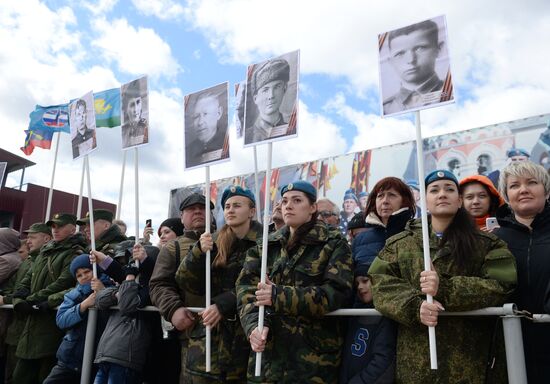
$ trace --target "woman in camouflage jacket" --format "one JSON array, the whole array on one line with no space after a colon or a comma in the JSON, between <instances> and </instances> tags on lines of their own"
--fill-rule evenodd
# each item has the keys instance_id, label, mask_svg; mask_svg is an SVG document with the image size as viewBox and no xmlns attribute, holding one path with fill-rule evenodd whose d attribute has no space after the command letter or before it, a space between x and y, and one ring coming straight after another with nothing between
<instances>
[{"instance_id":1,"label":"woman in camouflage jacket","mask_svg":"<svg viewBox=\"0 0 550 384\"><path fill-rule=\"evenodd\" d=\"M193 383L246 383L246 374L247 360L250 350L237 315L237 301L235 291L235 282L242 267L247 249L256 245L256 240L261 237L262 226L253 220L255 213L255 198L251 191L237 186L233 186L226 189L223 193L221 201L224 211L225 225L213 235L209 233L204 233L182 261L176 275L176 280L181 290L197 295L205 296L205 275L206 251L210 250L212 259L211 276L211 286L212 304L199 314L201 318L189 333L189 344L186 358L184 375ZM211 370L207 373L205 364L206 358L205 342L206 328L209 324L212 328L212 337Z\"/></svg>"},{"instance_id":2,"label":"woman in camouflage jacket","mask_svg":"<svg viewBox=\"0 0 550 384\"><path fill-rule=\"evenodd\" d=\"M440 311L465 311L502 305L508 300L516 285L516 271L515 262L505 243L492 234L479 231L472 219L463 208L456 178L449 171L434 171L426 177L427 208L431 214L430 229L430 254L433 267L431 271L424 271L421 223L419 219L409 222L405 231L389 239L369 270L373 285L374 304L377 310L398 322L396 383L463 383L506 382L506 363L499 357L498 339L502 332L495 333L495 319L474 317L437 317ZM431 370L427 326L436 326L437 339L438 370ZM435 298L432 305L425 301L425 294L430 294ZM488 356L497 356L491 367L487 366Z\"/></svg>"},{"instance_id":3,"label":"woman in camouflage jacket","mask_svg":"<svg viewBox=\"0 0 550 384\"><path fill-rule=\"evenodd\" d=\"M338 379L338 370L343 342L342 321L334 317L324 317L330 312L350 304L353 280L351 251L346 240L338 230L331 229L317 218L316 205L316 190L310 183L299 181L282 187L282 211L286 226L270 235L267 255L268 277L265 284L260 283L261 246L253 248L247 253L245 264L237 282L237 291L241 322L254 352L263 352L261 377L254 377L255 353L249 360L249 382L276 383L336 383ZM258 329L258 308L261 304L267 306L264 327L261 334Z\"/></svg>"}]
</instances>

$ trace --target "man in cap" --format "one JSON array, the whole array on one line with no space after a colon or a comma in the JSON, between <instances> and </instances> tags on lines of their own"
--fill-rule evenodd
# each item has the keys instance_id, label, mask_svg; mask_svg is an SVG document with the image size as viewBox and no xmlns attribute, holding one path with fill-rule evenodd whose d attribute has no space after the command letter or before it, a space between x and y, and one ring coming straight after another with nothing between
<instances>
[{"instance_id":1,"label":"man in cap","mask_svg":"<svg viewBox=\"0 0 550 384\"><path fill-rule=\"evenodd\" d=\"M141 78L130 83L123 92L121 96L123 105L123 111L125 119L121 129L122 133L122 142L123 148L126 148L146 143L148 143L148 123L146 119L142 117L142 111L143 103L140 85Z\"/></svg>"},{"instance_id":2,"label":"man in cap","mask_svg":"<svg viewBox=\"0 0 550 384\"><path fill-rule=\"evenodd\" d=\"M507 161L506 165L507 165L513 162L520 161L530 161L530 155L528 151L522 148L515 148L513 147L506 151ZM499 180L500 176L500 170L491 171L487 176L491 181L498 191Z\"/></svg>"},{"instance_id":3,"label":"man in cap","mask_svg":"<svg viewBox=\"0 0 550 384\"><path fill-rule=\"evenodd\" d=\"M29 315L26 322L16 349L16 355L19 359L14 372L14 382L23 384L43 382L56 362L56 352L64 333L57 327L55 319L56 313L53 309L62 302L65 290L74 286L75 281L69 270L70 264L77 255L83 252L86 246L86 242L83 235L75 232L76 228L76 216L66 213L59 213L46 223L51 229L53 240L43 246L31 267L17 287L14 296L14 311Z\"/></svg>"},{"instance_id":4,"label":"man in cap","mask_svg":"<svg viewBox=\"0 0 550 384\"><path fill-rule=\"evenodd\" d=\"M435 70L435 64L441 50L443 43L439 41L437 24L429 19L422 22L402 28L390 32L388 38L390 57L389 61L400 80L401 86L398 92L383 101L384 114L389 114L399 112L424 105L431 104L440 100L443 82L438 76Z\"/></svg>"},{"instance_id":5,"label":"man in cap","mask_svg":"<svg viewBox=\"0 0 550 384\"><path fill-rule=\"evenodd\" d=\"M173 241L164 246L158 256L149 285L152 303L157 306L162 317L173 325L176 330L180 331L181 347L181 360L182 364L186 361L187 343L186 335L182 332L191 327L195 321L195 315L185 308L204 304L201 298L179 289L175 279L175 275L182 259L199 239L200 235L205 231L205 214L206 200L203 194L193 193L184 199L180 205L181 218L184 228L184 234ZM209 209L214 209L214 205L209 201ZM180 377L183 381L184 370L182 368Z\"/></svg>"},{"instance_id":6,"label":"man in cap","mask_svg":"<svg viewBox=\"0 0 550 384\"><path fill-rule=\"evenodd\" d=\"M13 304L13 297L15 290L31 267L32 263L39 253L41 248L52 239L51 229L44 223L34 223L26 230L22 232L27 234L26 243L29 249L29 256L23 260L15 274L11 276L7 283L3 288L0 297L0 305L7 304ZM13 373L17 360L15 353L17 345L26 322L27 316L16 312L10 325L7 330L5 342L7 346L5 374L6 382L12 382Z\"/></svg>"},{"instance_id":7,"label":"man in cap","mask_svg":"<svg viewBox=\"0 0 550 384\"><path fill-rule=\"evenodd\" d=\"M211 92L207 92L199 95L195 104L192 117L195 139L186 144L186 166L190 167L198 165L208 161L217 160L221 158L226 133L220 123L224 112L217 95Z\"/></svg>"},{"instance_id":8,"label":"man in cap","mask_svg":"<svg viewBox=\"0 0 550 384\"><path fill-rule=\"evenodd\" d=\"M343 209L340 213L340 221L339 228L343 236L347 236L347 225L354 215L360 211L359 206L359 201L353 189L348 189L345 193L342 206Z\"/></svg>"},{"instance_id":9,"label":"man in cap","mask_svg":"<svg viewBox=\"0 0 550 384\"><path fill-rule=\"evenodd\" d=\"M245 139L246 144L259 142L268 139L272 136L272 128L288 124L279 110L286 92L290 74L290 67L287 61L283 59L276 59L274 60L269 60L257 66L253 74L251 83L253 100L258 109L259 115L254 125L246 130Z\"/></svg>"},{"instance_id":10,"label":"man in cap","mask_svg":"<svg viewBox=\"0 0 550 384\"><path fill-rule=\"evenodd\" d=\"M94 229L95 249L113 258L115 253L114 249L117 244L127 239L126 236L121 233L119 226L113 223L113 213L104 209L93 209ZM81 226L89 244L87 250L91 250L91 233L89 211L84 218L79 219L76 223Z\"/></svg>"}]
</instances>

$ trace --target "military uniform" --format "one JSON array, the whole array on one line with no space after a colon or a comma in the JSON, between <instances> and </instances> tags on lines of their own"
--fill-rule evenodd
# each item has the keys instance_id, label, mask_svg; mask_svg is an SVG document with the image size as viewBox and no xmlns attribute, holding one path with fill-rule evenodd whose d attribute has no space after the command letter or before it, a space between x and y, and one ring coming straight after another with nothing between
<instances>
[{"instance_id":1,"label":"military uniform","mask_svg":"<svg viewBox=\"0 0 550 384\"><path fill-rule=\"evenodd\" d=\"M402 86L398 92L392 96L384 100L383 105L383 109L385 115L399 112L429 104L439 101L439 97L435 100L425 100L425 95L429 93L441 91L443 86L443 82L434 72L433 76L420 86L413 90L406 89Z\"/></svg>"},{"instance_id":2,"label":"military uniform","mask_svg":"<svg viewBox=\"0 0 550 384\"><path fill-rule=\"evenodd\" d=\"M276 127L288 124L284 119L282 114L279 112L279 117L276 122L277 123L272 124L264 120L259 116L258 117L254 125L247 130L247 134L245 138L245 143L254 143L266 140L271 138L271 130Z\"/></svg>"},{"instance_id":3,"label":"military uniform","mask_svg":"<svg viewBox=\"0 0 550 384\"><path fill-rule=\"evenodd\" d=\"M96 146L95 130L86 127L84 133L77 132L76 136L72 140L73 159L80 156L80 146L85 143L89 140L92 140L89 145L93 148Z\"/></svg>"},{"instance_id":4,"label":"military uniform","mask_svg":"<svg viewBox=\"0 0 550 384\"><path fill-rule=\"evenodd\" d=\"M211 274L211 289L212 303L217 305L219 311L223 317L212 331L211 372L207 374L205 364L205 326L198 321L189 334L189 346L187 355L186 372L193 376L193 382L246 382L246 371L250 347L239 321L237 310L237 299L235 291L235 282L242 268L247 250L255 246L257 241L261 238L262 225L253 221L247 234L241 239L236 239L233 244L231 252L224 267L213 267ZM180 289L199 295L205 295L205 255L200 248L200 243L197 243L189 252L180 265L176 277ZM216 248L210 253L213 261L216 255ZM213 236L215 242L217 236L216 232Z\"/></svg>"},{"instance_id":5,"label":"military uniform","mask_svg":"<svg viewBox=\"0 0 550 384\"><path fill-rule=\"evenodd\" d=\"M506 364L502 352L502 343L493 344L493 335L501 336L501 332L495 333L495 319L474 317L439 317L436 329L437 339L438 370L431 370L427 327L420 323L420 306L425 297L420 288L420 274L424 269L421 221L417 219L410 222L404 231L388 239L385 247L374 261L369 271L372 282L374 304L378 311L398 322L396 383L484 383L488 356L498 356L489 380L498 383L506 382ZM460 271L450 255L454 244L447 244L441 248L437 235L430 233L430 250L432 261L440 279L438 292L434 299L440 302L447 311L456 312L502 305L507 302L516 285L516 272L515 261L504 242L489 233L477 232L476 254L471 255L465 271Z\"/></svg>"},{"instance_id":6,"label":"military uniform","mask_svg":"<svg viewBox=\"0 0 550 384\"><path fill-rule=\"evenodd\" d=\"M353 279L351 251L345 238L336 230L331 229L322 222L317 221L299 244L288 251L287 246L291 234L287 226L269 236L267 261L269 278L274 283L273 305L266 308L265 326L269 327L268 340L262 358L262 377L254 377L255 353L250 355L248 377L249 382L288 383L337 383L343 340L342 320L331 317L324 317L327 313L346 306L351 302ZM247 336L258 326L258 307L254 305L256 301L255 292L260 281L261 263L261 245L248 250L244 266L237 282L237 293L241 323Z\"/></svg>"},{"instance_id":7,"label":"military uniform","mask_svg":"<svg viewBox=\"0 0 550 384\"><path fill-rule=\"evenodd\" d=\"M141 118L136 124L125 123L122 127L122 138L123 148L126 148L141 144L148 143L148 123L146 119Z\"/></svg>"},{"instance_id":8,"label":"military uniform","mask_svg":"<svg viewBox=\"0 0 550 384\"><path fill-rule=\"evenodd\" d=\"M223 149L224 142L225 138L225 132L217 126L217 131L211 140L205 143L197 139L186 145L186 166L190 167L198 165L206 161L202 159L202 154L207 154L214 151L218 151ZM217 160L221 159L221 152L219 157L211 160Z\"/></svg>"},{"instance_id":9,"label":"military uniform","mask_svg":"<svg viewBox=\"0 0 550 384\"><path fill-rule=\"evenodd\" d=\"M96 241L95 245L97 250L113 258L115 257L115 247L120 243L127 240L127 237L120 232L120 228L116 225L111 225ZM89 251L92 247L90 245L87 250Z\"/></svg>"},{"instance_id":10,"label":"military uniform","mask_svg":"<svg viewBox=\"0 0 550 384\"><path fill-rule=\"evenodd\" d=\"M31 293L24 299L14 299L14 310L18 311L19 306L26 307L30 303L39 303L42 310L33 310L28 316L17 347L16 355L19 359L14 374L14 382L21 383L34 382L37 377L45 378L55 363L55 355L64 333L57 328L55 320L56 312L52 309L62 303L64 294L67 289L74 287L76 281L70 272L69 267L73 258L84 251L86 243L82 234L78 233L58 242L53 240L42 247L32 266L20 283L17 289L26 288Z\"/></svg>"}]
</instances>

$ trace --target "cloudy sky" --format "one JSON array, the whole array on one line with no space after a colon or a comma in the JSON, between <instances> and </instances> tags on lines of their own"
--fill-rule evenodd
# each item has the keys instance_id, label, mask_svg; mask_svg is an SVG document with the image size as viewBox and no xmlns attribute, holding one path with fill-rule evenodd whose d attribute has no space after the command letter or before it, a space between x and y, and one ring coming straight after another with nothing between
<instances>
[{"instance_id":1,"label":"cloudy sky","mask_svg":"<svg viewBox=\"0 0 550 384\"><path fill-rule=\"evenodd\" d=\"M293 164L413 139L415 134L412 116L380 119L379 110L377 34L445 13L447 18L451 63L457 103L421 112L424 136L472 128L550 112L550 3L545 0L508 1L440 0L375 2L359 0L324 1L200 0L89 0L2 0L0 4L0 109L1 147L20 156L29 114L36 104L46 105L62 103L86 93L116 87L143 75L149 75L150 109L150 144L140 150L140 222L150 217L158 224L167 214L170 189L204 181L204 170L183 171L183 96L227 80L231 85L245 78L246 65L297 49L301 50L299 138L274 144L273 166ZM120 133L119 128L98 130L98 149L90 157L93 196L117 203L121 169ZM71 159L69 135L62 135L55 188L78 194L82 163ZM242 140L231 140L231 162L210 167L212 179L253 171L251 148L244 149ZM49 186L54 151L36 149L29 159L38 164L26 171L26 181ZM122 217L131 224L134 216L133 168L127 168ZM265 166L265 147L258 147L260 167ZM8 179L8 186L17 184L18 174ZM127 165L133 166L133 153Z\"/></svg>"}]
</instances>

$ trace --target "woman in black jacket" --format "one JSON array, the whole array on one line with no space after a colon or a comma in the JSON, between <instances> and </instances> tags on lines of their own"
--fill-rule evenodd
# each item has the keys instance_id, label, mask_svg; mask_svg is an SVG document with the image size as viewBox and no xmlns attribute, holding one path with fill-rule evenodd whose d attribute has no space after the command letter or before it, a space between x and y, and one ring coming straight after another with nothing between
<instances>
[{"instance_id":1,"label":"woman in black jacket","mask_svg":"<svg viewBox=\"0 0 550 384\"><path fill-rule=\"evenodd\" d=\"M528 161L510 163L500 174L499 186L501 195L508 202L508 206L503 206L496 212L500 228L493 232L507 243L516 260L518 280L515 302L521 310L526 310L532 313L543 314L544 294L550 280L550 260L548 250L550 246L550 206L547 200L550 194L550 177L543 167ZM550 327L546 324L538 324L523 320L522 326L527 373L529 383L546 383L550 377Z\"/></svg>"}]
</instances>

